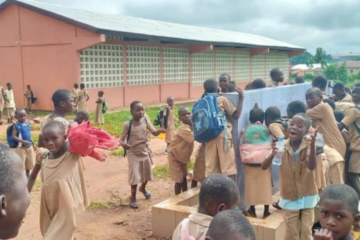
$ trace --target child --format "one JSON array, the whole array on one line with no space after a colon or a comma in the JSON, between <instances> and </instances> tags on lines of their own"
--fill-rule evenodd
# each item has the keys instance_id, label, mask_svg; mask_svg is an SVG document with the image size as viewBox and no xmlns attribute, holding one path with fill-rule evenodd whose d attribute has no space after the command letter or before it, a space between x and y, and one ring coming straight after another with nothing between
<instances>
[{"instance_id":1,"label":"child","mask_svg":"<svg viewBox=\"0 0 360 240\"><path fill-rule=\"evenodd\" d=\"M230 81L229 84L229 92L236 92L236 87L237 89L236 82L234 81Z\"/></svg>"},{"instance_id":2,"label":"child","mask_svg":"<svg viewBox=\"0 0 360 240\"><path fill-rule=\"evenodd\" d=\"M280 193L281 197L279 205L283 209L286 227L285 234L285 239L289 239L312 240L311 230L314 223L314 209L318 201L318 188L316 184L314 171L316 167L316 161L315 140L317 133L316 129L308 139L307 135L311 126L311 121L309 117L304 114L297 114L291 119L288 130L289 139L286 144L282 157L282 163L280 167ZM275 155L278 153L274 143L273 150L261 165L264 170L269 168Z\"/></svg>"},{"instance_id":3,"label":"child","mask_svg":"<svg viewBox=\"0 0 360 240\"><path fill-rule=\"evenodd\" d=\"M74 120L76 123L81 124L81 123L89 121L89 114L85 111L77 111L76 116L76 118Z\"/></svg>"},{"instance_id":4,"label":"child","mask_svg":"<svg viewBox=\"0 0 360 240\"><path fill-rule=\"evenodd\" d=\"M213 173L222 173L236 180L237 171L232 141L232 137L231 132L232 126L230 121L230 117L237 119L239 118L242 110L243 100L244 99L243 90L237 89L239 96L239 101L237 107L235 108L230 101L226 98L222 96L217 96L217 101L221 112L226 115L227 125L226 127L227 131L225 135L225 130L218 136L214 139L210 141L205 143L206 169L206 177ZM213 94L217 93L218 87L218 82L213 79L209 79L204 82L205 93L209 93ZM224 144L227 143L227 146Z\"/></svg>"},{"instance_id":5,"label":"child","mask_svg":"<svg viewBox=\"0 0 360 240\"><path fill-rule=\"evenodd\" d=\"M310 88L306 93L306 101L309 109L307 110L306 114L312 119L313 123L313 127L319 127L319 133L323 134L325 143L330 147L336 149L340 153L343 158L346 152L346 145L341 133L338 128L336 122L333 111L329 105L322 102L322 94L319 88Z\"/></svg>"},{"instance_id":6,"label":"child","mask_svg":"<svg viewBox=\"0 0 360 240\"><path fill-rule=\"evenodd\" d=\"M333 100L329 99L323 99L323 102L329 104L332 109L335 110L336 108L335 102Z\"/></svg>"},{"instance_id":7,"label":"child","mask_svg":"<svg viewBox=\"0 0 360 240\"><path fill-rule=\"evenodd\" d=\"M87 111L87 101L89 100L89 96L86 90L85 89L85 85L86 84L82 83L80 85L80 91L78 93L77 106L77 110L82 110Z\"/></svg>"},{"instance_id":8,"label":"child","mask_svg":"<svg viewBox=\"0 0 360 240\"><path fill-rule=\"evenodd\" d=\"M280 137L283 137L285 139L287 139L288 138L286 126L284 124L281 119L281 116L280 109L276 107L269 107L265 112L265 123L266 125L269 129L271 133L277 141Z\"/></svg>"},{"instance_id":9,"label":"child","mask_svg":"<svg viewBox=\"0 0 360 240\"><path fill-rule=\"evenodd\" d=\"M270 168L265 171L262 170L260 166L244 164L245 186L245 203L250 206L249 210L247 211L245 215L257 218L256 214L255 205L264 205L263 219L270 215L269 206L272 202L271 170ZM251 124L263 124L264 120L264 111L258 107L254 107L250 112L250 117L249 119Z\"/></svg>"},{"instance_id":10,"label":"child","mask_svg":"<svg viewBox=\"0 0 360 240\"><path fill-rule=\"evenodd\" d=\"M339 82L340 83L336 83L333 88L333 97L335 102L346 102L353 103L351 95L347 94L345 91L345 86L344 84Z\"/></svg>"},{"instance_id":11,"label":"child","mask_svg":"<svg viewBox=\"0 0 360 240\"><path fill-rule=\"evenodd\" d=\"M329 97L326 91L326 89L328 85L328 81L325 77L321 76L316 76L312 81L312 87L315 88L319 88L321 90L322 94L322 98L324 99L328 99Z\"/></svg>"},{"instance_id":12,"label":"child","mask_svg":"<svg viewBox=\"0 0 360 240\"><path fill-rule=\"evenodd\" d=\"M7 83L7 88L5 91L5 107L7 111L7 116L8 124L12 123L12 121L15 115L15 109L16 109L14 97L14 93L12 88L12 84L11 83Z\"/></svg>"},{"instance_id":13,"label":"child","mask_svg":"<svg viewBox=\"0 0 360 240\"><path fill-rule=\"evenodd\" d=\"M29 177L30 171L31 170L33 169L35 160L34 152L32 144L31 130L29 122L27 120L27 115L25 110L23 109L17 109L15 112L15 117L17 121L14 125L12 135L13 140L18 143L18 147L13 149L19 156L23 161L25 168L26 172L26 176Z\"/></svg>"},{"instance_id":14,"label":"child","mask_svg":"<svg viewBox=\"0 0 360 240\"><path fill-rule=\"evenodd\" d=\"M72 94L74 99L75 107L75 113L78 109L78 100L79 90L80 92L78 83L76 83L75 82L74 87L72 91Z\"/></svg>"},{"instance_id":15,"label":"child","mask_svg":"<svg viewBox=\"0 0 360 240\"><path fill-rule=\"evenodd\" d=\"M228 93L229 91L229 86L231 79L230 75L225 73L224 73L219 76L219 82L220 92L223 93Z\"/></svg>"},{"instance_id":16,"label":"child","mask_svg":"<svg viewBox=\"0 0 360 240\"><path fill-rule=\"evenodd\" d=\"M105 102L104 93L103 91L99 91L98 94L98 99L96 101L96 106L95 119L95 123L102 124L104 124L104 118L102 110L103 104Z\"/></svg>"},{"instance_id":17,"label":"child","mask_svg":"<svg viewBox=\"0 0 360 240\"><path fill-rule=\"evenodd\" d=\"M0 125L4 124L3 123L2 119L2 115L4 107L4 103L5 93L3 87L1 85L1 81L0 83Z\"/></svg>"},{"instance_id":18,"label":"child","mask_svg":"<svg viewBox=\"0 0 360 240\"><path fill-rule=\"evenodd\" d=\"M279 86L280 84L280 83L284 82L284 75L282 70L277 68L275 68L271 70L270 75L270 76L272 80L272 84L275 86Z\"/></svg>"},{"instance_id":19,"label":"child","mask_svg":"<svg viewBox=\"0 0 360 240\"><path fill-rule=\"evenodd\" d=\"M191 184L191 188L193 188L197 187L197 183L199 182L202 183L205 178L205 167L206 169L205 162L205 148L204 144L200 144L195 154L195 162L193 170L193 175Z\"/></svg>"},{"instance_id":20,"label":"child","mask_svg":"<svg viewBox=\"0 0 360 240\"><path fill-rule=\"evenodd\" d=\"M123 130L120 139L120 145L127 151L127 155L129 167L129 183L131 186L131 200L130 207L134 209L138 208L137 200L136 199L137 185L141 184L138 190L143 194L146 199L151 199L151 194L146 189L147 182L153 180L151 152L148 146L148 140L147 129L155 136L165 132L165 129L155 130L155 129L149 120L148 122L144 116L144 108L141 102L137 101L131 102L130 108L132 119L124 124Z\"/></svg>"},{"instance_id":21,"label":"child","mask_svg":"<svg viewBox=\"0 0 360 240\"><path fill-rule=\"evenodd\" d=\"M360 197L360 186L358 176L360 173L360 160L359 162L360 154L360 134L359 130L360 122L360 110L356 107L351 107L347 112L346 116L341 122L340 127L339 125L340 130L345 129L343 128L348 127L349 131L350 149L351 153L348 165L348 170L346 179L348 184L356 190ZM360 87L354 87L352 91L353 98L355 103L356 99L360 94Z\"/></svg>"},{"instance_id":22,"label":"child","mask_svg":"<svg viewBox=\"0 0 360 240\"><path fill-rule=\"evenodd\" d=\"M319 219L322 229L320 230L316 230L314 237L314 240L352 240L359 239L352 236L352 228L355 224L358 226L360 218L358 208L359 202L359 198L357 193L350 187L346 185L342 184L333 184L326 188L322 193L320 197L319 208Z\"/></svg>"},{"instance_id":23,"label":"child","mask_svg":"<svg viewBox=\"0 0 360 240\"><path fill-rule=\"evenodd\" d=\"M23 170L23 163L20 158L5 145L0 143L0 207L0 239L7 239L14 238L18 235L19 229L26 214L26 211L30 204L30 197L26 187L27 179Z\"/></svg>"},{"instance_id":24,"label":"child","mask_svg":"<svg viewBox=\"0 0 360 240\"><path fill-rule=\"evenodd\" d=\"M74 235L76 228L76 214L81 211L85 211L83 198L81 178L79 172L80 167L78 165L82 156L68 152L68 145L66 142L67 137L64 126L61 122L53 121L46 124L42 130L43 142L46 149L38 149L37 154L36 164L31 174L28 184L29 193L31 190L41 169L42 182L40 210L40 228L44 240L65 239L74 239Z\"/></svg>"},{"instance_id":25,"label":"child","mask_svg":"<svg viewBox=\"0 0 360 240\"><path fill-rule=\"evenodd\" d=\"M219 213L215 216L210 225L207 234L206 240L255 240L256 238L254 230L249 221L245 216L238 212L233 210L228 210Z\"/></svg>"},{"instance_id":26,"label":"child","mask_svg":"<svg viewBox=\"0 0 360 240\"><path fill-rule=\"evenodd\" d=\"M188 173L187 170L187 166L190 161L194 146L194 136L192 128L191 114L188 108L180 108L178 112L179 118L182 123L179 128L176 132L172 141L169 147L168 159L170 171L171 178L175 183L174 190L176 195L181 193L187 191L188 187L186 178Z\"/></svg>"},{"instance_id":27,"label":"child","mask_svg":"<svg viewBox=\"0 0 360 240\"><path fill-rule=\"evenodd\" d=\"M32 107L33 92L30 85L27 85L27 89L24 95L26 99L26 106L25 108L30 111Z\"/></svg>"},{"instance_id":28,"label":"child","mask_svg":"<svg viewBox=\"0 0 360 240\"><path fill-rule=\"evenodd\" d=\"M184 239L185 236L182 237L183 227L187 227L188 233L196 239L204 239L205 236L210 224L211 220L220 212L230 209L234 209L237 205L240 198L238 188L235 182L229 178L221 174L213 174L206 178L201 186L199 196L199 205L197 213L192 213L189 217L185 219L178 225L173 234L172 240L177 240Z\"/></svg>"},{"instance_id":29,"label":"child","mask_svg":"<svg viewBox=\"0 0 360 240\"><path fill-rule=\"evenodd\" d=\"M165 137L165 141L167 145L165 152L166 153L168 152L168 148L173 138L175 127L175 115L174 100L170 95L167 99L167 103L168 105L164 110L164 112L161 126L165 128L166 130Z\"/></svg>"},{"instance_id":30,"label":"child","mask_svg":"<svg viewBox=\"0 0 360 240\"><path fill-rule=\"evenodd\" d=\"M266 88L266 83L261 79L256 79L252 81L251 85L251 89L259 89Z\"/></svg>"}]
</instances>

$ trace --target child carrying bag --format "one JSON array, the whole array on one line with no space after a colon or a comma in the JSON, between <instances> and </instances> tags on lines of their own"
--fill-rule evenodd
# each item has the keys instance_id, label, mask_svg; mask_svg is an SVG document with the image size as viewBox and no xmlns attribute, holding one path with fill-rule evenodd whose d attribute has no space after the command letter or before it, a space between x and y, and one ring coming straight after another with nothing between
<instances>
[{"instance_id":1,"label":"child carrying bag","mask_svg":"<svg viewBox=\"0 0 360 240\"><path fill-rule=\"evenodd\" d=\"M210 141L214 139L221 134L224 130L226 135L226 115L221 112L217 100L217 94L210 93L206 93L199 101L194 104L192 114L193 112L192 120L195 140L201 143L205 143Z\"/></svg>"},{"instance_id":2,"label":"child carrying bag","mask_svg":"<svg viewBox=\"0 0 360 240\"><path fill-rule=\"evenodd\" d=\"M194 236L190 235L189 228L189 223L190 219L189 218L185 218L181 223L181 240L196 240L196 238ZM205 240L207 231L206 233L206 231L200 236L199 240Z\"/></svg>"},{"instance_id":3,"label":"child carrying bag","mask_svg":"<svg viewBox=\"0 0 360 240\"><path fill-rule=\"evenodd\" d=\"M6 129L7 142L10 148L17 148L19 143L15 141L14 140L12 136L13 131L14 127L16 128L15 124L11 124L13 125L8 126L7 131ZM19 137L19 131L17 131L16 136Z\"/></svg>"},{"instance_id":4,"label":"child carrying bag","mask_svg":"<svg viewBox=\"0 0 360 240\"><path fill-rule=\"evenodd\" d=\"M241 137L240 144L240 153L241 159L244 164L255 165L259 165L265 160L267 155L268 155L272 148L272 140L270 132L267 127L260 123L256 123L251 125L244 129Z\"/></svg>"}]
</instances>

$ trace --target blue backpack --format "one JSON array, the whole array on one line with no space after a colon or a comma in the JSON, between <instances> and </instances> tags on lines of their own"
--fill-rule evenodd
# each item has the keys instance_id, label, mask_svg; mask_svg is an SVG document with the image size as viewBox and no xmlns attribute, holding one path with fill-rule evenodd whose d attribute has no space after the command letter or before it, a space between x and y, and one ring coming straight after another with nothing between
<instances>
[{"instance_id":1,"label":"blue backpack","mask_svg":"<svg viewBox=\"0 0 360 240\"><path fill-rule=\"evenodd\" d=\"M13 124L9 126L6 131L7 138L7 142L10 148L17 148L19 143L15 141L14 140L12 136L14 126L16 128L15 124ZM19 136L19 132L18 130L16 135L17 137Z\"/></svg>"},{"instance_id":2,"label":"blue backpack","mask_svg":"<svg viewBox=\"0 0 360 240\"><path fill-rule=\"evenodd\" d=\"M194 104L192 113L194 114L192 116L193 128L195 140L201 143L206 143L220 135L222 131L226 130L226 115L221 113L217 100L217 95L215 94L206 93L199 101Z\"/></svg>"}]
</instances>

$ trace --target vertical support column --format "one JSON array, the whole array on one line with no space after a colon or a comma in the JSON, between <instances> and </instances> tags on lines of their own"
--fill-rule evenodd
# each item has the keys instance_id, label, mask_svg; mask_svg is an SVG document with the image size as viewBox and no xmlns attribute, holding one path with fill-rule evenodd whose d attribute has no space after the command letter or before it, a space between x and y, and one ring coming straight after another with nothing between
<instances>
[{"instance_id":1,"label":"vertical support column","mask_svg":"<svg viewBox=\"0 0 360 240\"><path fill-rule=\"evenodd\" d=\"M192 56L193 54L191 53L189 53L189 69L188 84L188 98L191 99L192 97L192 79L193 81L192 76L193 69Z\"/></svg>"},{"instance_id":2,"label":"vertical support column","mask_svg":"<svg viewBox=\"0 0 360 240\"><path fill-rule=\"evenodd\" d=\"M216 65L217 67L216 60L216 50L213 50L212 59L213 57L213 78L216 79L217 79L216 72Z\"/></svg>"},{"instance_id":3,"label":"vertical support column","mask_svg":"<svg viewBox=\"0 0 360 240\"><path fill-rule=\"evenodd\" d=\"M249 58L249 75L250 77L249 82L252 82L253 78L252 77L252 56L250 53Z\"/></svg>"},{"instance_id":4,"label":"vertical support column","mask_svg":"<svg viewBox=\"0 0 360 240\"><path fill-rule=\"evenodd\" d=\"M163 54L163 47L160 47L160 55L159 62L160 72L160 76L159 93L159 102L162 102L162 96L164 80L164 71Z\"/></svg>"},{"instance_id":5,"label":"vertical support column","mask_svg":"<svg viewBox=\"0 0 360 240\"><path fill-rule=\"evenodd\" d=\"M266 83L267 77L266 71L267 72L266 57L267 56L265 53L264 58L264 80Z\"/></svg>"},{"instance_id":6,"label":"vertical support column","mask_svg":"<svg viewBox=\"0 0 360 240\"><path fill-rule=\"evenodd\" d=\"M232 81L233 79L236 83L235 78L236 80L235 69L236 65L235 56L235 50L232 50L232 57L233 61L232 70Z\"/></svg>"},{"instance_id":7,"label":"vertical support column","mask_svg":"<svg viewBox=\"0 0 360 240\"><path fill-rule=\"evenodd\" d=\"M123 107L127 106L126 105L126 90L128 85L127 80L127 46L125 43L123 46Z\"/></svg>"}]
</instances>

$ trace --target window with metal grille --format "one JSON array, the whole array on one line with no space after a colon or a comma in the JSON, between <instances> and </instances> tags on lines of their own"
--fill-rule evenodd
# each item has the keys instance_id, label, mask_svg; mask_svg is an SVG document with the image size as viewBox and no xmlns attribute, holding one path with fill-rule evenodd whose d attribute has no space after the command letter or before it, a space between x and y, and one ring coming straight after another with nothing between
<instances>
[{"instance_id":1,"label":"window with metal grille","mask_svg":"<svg viewBox=\"0 0 360 240\"><path fill-rule=\"evenodd\" d=\"M205 51L203 52L197 53L192 55L192 85L202 85L206 79L212 78L214 77L213 66L213 52L211 51Z\"/></svg>"},{"instance_id":2,"label":"window with metal grille","mask_svg":"<svg viewBox=\"0 0 360 240\"><path fill-rule=\"evenodd\" d=\"M270 72L272 69L277 68L278 68L278 57L277 52L274 52L272 51L264 56L266 56L266 71L265 79L263 80L270 81L271 81Z\"/></svg>"},{"instance_id":3,"label":"window with metal grille","mask_svg":"<svg viewBox=\"0 0 360 240\"><path fill-rule=\"evenodd\" d=\"M218 79L220 75L224 73L228 74L232 77L233 73L234 57L234 52L232 51L216 51L216 68L215 77Z\"/></svg>"},{"instance_id":4,"label":"window with metal grille","mask_svg":"<svg viewBox=\"0 0 360 240\"><path fill-rule=\"evenodd\" d=\"M173 83L188 82L189 80L189 51L188 49L176 48L163 48L163 71L164 83Z\"/></svg>"},{"instance_id":5,"label":"window with metal grille","mask_svg":"<svg viewBox=\"0 0 360 240\"><path fill-rule=\"evenodd\" d=\"M235 51L235 75L234 80L237 82L248 82L251 80L250 77L250 51Z\"/></svg>"},{"instance_id":6,"label":"window with metal grille","mask_svg":"<svg viewBox=\"0 0 360 240\"><path fill-rule=\"evenodd\" d=\"M127 84L131 86L147 85L160 84L160 51L158 47L133 46L127 46Z\"/></svg>"},{"instance_id":7,"label":"window with metal grille","mask_svg":"<svg viewBox=\"0 0 360 240\"><path fill-rule=\"evenodd\" d=\"M264 80L265 78L265 55L254 55L256 56L252 56L251 61L252 66L251 66L252 80L259 78Z\"/></svg>"},{"instance_id":8,"label":"window with metal grille","mask_svg":"<svg viewBox=\"0 0 360 240\"><path fill-rule=\"evenodd\" d=\"M80 52L80 60L81 82L85 84L86 88L97 88L116 87L123 86L123 47L120 45L104 44L100 44L95 46L85 49Z\"/></svg>"}]
</instances>

